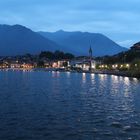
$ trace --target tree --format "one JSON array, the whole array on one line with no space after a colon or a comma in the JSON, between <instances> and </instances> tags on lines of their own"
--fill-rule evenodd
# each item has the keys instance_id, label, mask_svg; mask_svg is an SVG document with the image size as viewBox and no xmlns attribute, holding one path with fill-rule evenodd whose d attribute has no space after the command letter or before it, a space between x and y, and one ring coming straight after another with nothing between
<instances>
[{"instance_id":1,"label":"tree","mask_svg":"<svg viewBox=\"0 0 140 140\"><path fill-rule=\"evenodd\" d=\"M44 62L42 61L38 61L37 66L40 67L44 67Z\"/></svg>"},{"instance_id":2,"label":"tree","mask_svg":"<svg viewBox=\"0 0 140 140\"><path fill-rule=\"evenodd\" d=\"M65 57L63 56L65 56L64 52L58 51L59 50L55 51L54 55L55 59L64 59Z\"/></svg>"},{"instance_id":3,"label":"tree","mask_svg":"<svg viewBox=\"0 0 140 140\"><path fill-rule=\"evenodd\" d=\"M74 57L74 55L70 53L65 53L65 58L68 59L73 59Z\"/></svg>"},{"instance_id":4,"label":"tree","mask_svg":"<svg viewBox=\"0 0 140 140\"><path fill-rule=\"evenodd\" d=\"M39 55L39 59L46 58L50 60L59 59L57 60L68 59L73 59L75 56L73 54L69 53L65 53L61 51L58 50L54 52L55 53L48 51L42 51Z\"/></svg>"},{"instance_id":5,"label":"tree","mask_svg":"<svg viewBox=\"0 0 140 140\"><path fill-rule=\"evenodd\" d=\"M50 59L50 60L54 58L54 54L52 52L48 51L44 51L39 54L39 58L46 58Z\"/></svg>"},{"instance_id":6,"label":"tree","mask_svg":"<svg viewBox=\"0 0 140 140\"><path fill-rule=\"evenodd\" d=\"M69 66L68 65L68 62L64 62L63 65L65 67Z\"/></svg>"}]
</instances>

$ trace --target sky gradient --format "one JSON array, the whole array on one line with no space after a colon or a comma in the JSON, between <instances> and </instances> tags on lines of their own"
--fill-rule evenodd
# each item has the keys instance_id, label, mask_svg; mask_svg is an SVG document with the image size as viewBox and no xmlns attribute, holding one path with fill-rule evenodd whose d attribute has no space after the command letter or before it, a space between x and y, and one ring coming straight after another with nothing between
<instances>
[{"instance_id":1,"label":"sky gradient","mask_svg":"<svg viewBox=\"0 0 140 140\"><path fill-rule=\"evenodd\" d=\"M11 25L16 24L20 24L28 27L35 31L48 31L53 32L62 29L68 31L85 31L98 33L102 33L110 38L119 44L125 47L129 47L136 42L140 41L139 32L140 34L140 7L139 9L140 4L140 0L114 0L116 1L110 0L0 0L0 24L9 24Z\"/></svg>"}]
</instances>

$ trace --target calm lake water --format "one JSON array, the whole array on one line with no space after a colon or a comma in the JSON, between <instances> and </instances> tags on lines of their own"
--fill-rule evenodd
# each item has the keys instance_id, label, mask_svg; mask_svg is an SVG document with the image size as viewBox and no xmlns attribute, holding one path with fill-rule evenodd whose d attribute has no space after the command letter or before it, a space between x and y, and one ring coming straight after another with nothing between
<instances>
[{"instance_id":1,"label":"calm lake water","mask_svg":"<svg viewBox=\"0 0 140 140\"><path fill-rule=\"evenodd\" d=\"M76 73L42 72L4 72L0 72L0 140L140 140L140 81L134 78L130 78L114 76Z\"/></svg>"}]
</instances>

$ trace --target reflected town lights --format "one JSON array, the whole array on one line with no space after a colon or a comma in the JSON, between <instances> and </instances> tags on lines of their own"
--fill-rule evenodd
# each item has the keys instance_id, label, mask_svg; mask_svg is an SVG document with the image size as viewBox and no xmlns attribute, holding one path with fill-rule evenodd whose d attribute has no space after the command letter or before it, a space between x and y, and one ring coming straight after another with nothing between
<instances>
[{"instance_id":1,"label":"reflected town lights","mask_svg":"<svg viewBox=\"0 0 140 140\"><path fill-rule=\"evenodd\" d=\"M137 82L138 82L138 79L137 78L133 78L134 81Z\"/></svg>"},{"instance_id":2,"label":"reflected town lights","mask_svg":"<svg viewBox=\"0 0 140 140\"><path fill-rule=\"evenodd\" d=\"M52 71L52 77L56 77L55 78L60 76L60 72L58 71Z\"/></svg>"},{"instance_id":3,"label":"reflected town lights","mask_svg":"<svg viewBox=\"0 0 140 140\"><path fill-rule=\"evenodd\" d=\"M65 72L67 73L67 77L70 77L70 72Z\"/></svg>"},{"instance_id":4,"label":"reflected town lights","mask_svg":"<svg viewBox=\"0 0 140 140\"><path fill-rule=\"evenodd\" d=\"M119 79L121 82L123 79L123 77L120 76Z\"/></svg>"},{"instance_id":5,"label":"reflected town lights","mask_svg":"<svg viewBox=\"0 0 140 140\"><path fill-rule=\"evenodd\" d=\"M92 73L91 75L91 79L94 79L95 75L95 74Z\"/></svg>"},{"instance_id":6,"label":"reflected town lights","mask_svg":"<svg viewBox=\"0 0 140 140\"><path fill-rule=\"evenodd\" d=\"M102 81L104 79L106 75L102 74L99 75L99 76Z\"/></svg>"},{"instance_id":7,"label":"reflected town lights","mask_svg":"<svg viewBox=\"0 0 140 140\"><path fill-rule=\"evenodd\" d=\"M130 81L128 77L125 77L124 80L125 84L129 85L130 83Z\"/></svg>"},{"instance_id":8,"label":"reflected town lights","mask_svg":"<svg viewBox=\"0 0 140 140\"><path fill-rule=\"evenodd\" d=\"M95 74L92 73L90 79L91 79L91 83L94 84L95 80Z\"/></svg>"},{"instance_id":9,"label":"reflected town lights","mask_svg":"<svg viewBox=\"0 0 140 140\"><path fill-rule=\"evenodd\" d=\"M118 83L119 77L114 75L113 78L113 79L116 83L117 81Z\"/></svg>"},{"instance_id":10,"label":"reflected town lights","mask_svg":"<svg viewBox=\"0 0 140 140\"><path fill-rule=\"evenodd\" d=\"M65 72L69 75L71 73L69 72Z\"/></svg>"},{"instance_id":11,"label":"reflected town lights","mask_svg":"<svg viewBox=\"0 0 140 140\"><path fill-rule=\"evenodd\" d=\"M86 81L86 73L82 73L82 78L84 84Z\"/></svg>"},{"instance_id":12,"label":"reflected town lights","mask_svg":"<svg viewBox=\"0 0 140 140\"><path fill-rule=\"evenodd\" d=\"M57 71L57 73L60 73L60 71Z\"/></svg>"},{"instance_id":13,"label":"reflected town lights","mask_svg":"<svg viewBox=\"0 0 140 140\"><path fill-rule=\"evenodd\" d=\"M82 73L82 74L85 78L86 74L86 73Z\"/></svg>"}]
</instances>

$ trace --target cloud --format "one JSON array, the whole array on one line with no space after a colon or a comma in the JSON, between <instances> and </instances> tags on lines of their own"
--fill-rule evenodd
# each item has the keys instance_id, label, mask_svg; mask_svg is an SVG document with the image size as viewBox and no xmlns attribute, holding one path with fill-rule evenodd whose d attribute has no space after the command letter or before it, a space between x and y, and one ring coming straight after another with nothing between
<instances>
[{"instance_id":1,"label":"cloud","mask_svg":"<svg viewBox=\"0 0 140 140\"><path fill-rule=\"evenodd\" d=\"M140 0L118 0L116 1L108 0L69 0L16 0L0 0L0 7L1 10L0 15L0 24L21 24L26 26L36 31L42 30L49 31L55 31L61 29L71 31L76 30L94 32L99 32L109 36L112 39L119 42L123 45L126 46L130 45L129 41L132 40L134 41L139 40L140 25L139 27L140 19L140 14L139 16L140 8L139 10Z\"/></svg>"},{"instance_id":2,"label":"cloud","mask_svg":"<svg viewBox=\"0 0 140 140\"><path fill-rule=\"evenodd\" d=\"M134 40L125 40L121 41L116 42L122 46L125 46L129 48L130 47L134 44Z\"/></svg>"}]
</instances>

